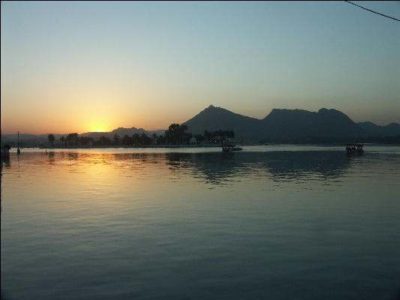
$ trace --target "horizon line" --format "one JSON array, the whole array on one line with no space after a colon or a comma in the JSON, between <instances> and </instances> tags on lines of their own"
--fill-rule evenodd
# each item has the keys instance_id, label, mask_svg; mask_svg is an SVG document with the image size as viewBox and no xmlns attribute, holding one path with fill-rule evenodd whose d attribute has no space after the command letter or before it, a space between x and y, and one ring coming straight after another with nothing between
<instances>
[{"instance_id":1,"label":"horizon line","mask_svg":"<svg viewBox=\"0 0 400 300\"><path fill-rule=\"evenodd\" d=\"M260 119L252 116L243 115L243 114L232 111L221 106L217 106L213 104L210 104L199 112L190 118L185 121L177 124L183 124L199 114L205 110L211 108L216 108L223 109L232 113L246 117L252 118L258 120L262 120L266 118L272 111L277 110L286 110L293 111L298 110L316 113L323 109L331 110L335 110L340 112L344 114L352 120L356 124L368 122L372 123L378 126L387 126L393 124L400 124L400 122L393 122L385 123L384 125L380 125L374 122L370 121L361 121L357 122L352 119L349 115L338 109L334 108L330 108L322 107L317 110L310 110L299 108L272 108L268 114L264 117ZM8 131L6 132L1 131L0 135L7 135L18 134L33 135L47 135L51 134L56 135L67 135L71 133L76 133L80 135L84 134L95 133L110 133L115 130L120 129L130 129L134 128L139 130L141 129L148 132L151 131L164 131L169 128L150 129L146 129L142 127L134 127L136 126L128 127L123 127L119 126L109 131L81 131L83 132L72 131L68 133L55 133L51 132L43 133L33 133L17 131L13 133ZM177 123L178 122L174 122L170 124Z\"/></svg>"}]
</instances>

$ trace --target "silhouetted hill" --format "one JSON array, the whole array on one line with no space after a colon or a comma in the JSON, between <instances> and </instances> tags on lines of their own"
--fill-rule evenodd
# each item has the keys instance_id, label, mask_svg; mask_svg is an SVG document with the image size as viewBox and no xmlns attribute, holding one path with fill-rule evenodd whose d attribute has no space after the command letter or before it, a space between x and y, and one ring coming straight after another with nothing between
<instances>
[{"instance_id":1,"label":"silhouetted hill","mask_svg":"<svg viewBox=\"0 0 400 300\"><path fill-rule=\"evenodd\" d=\"M400 124L396 123L391 123L385 126L380 126L375 124L371 122L362 122L357 124L365 131L368 136L376 137L387 136L396 136L400 135Z\"/></svg>"},{"instance_id":2,"label":"silhouetted hill","mask_svg":"<svg viewBox=\"0 0 400 300\"><path fill-rule=\"evenodd\" d=\"M390 124L386 126L379 126L372 123L375 126L363 126L364 123L358 124L353 121L344 113L334 109L321 108L318 112L313 112L297 109L274 109L265 118L261 120L237 114L225 109L211 105L189 120L184 123L189 127L189 131L196 134L202 133L206 130L211 131L220 130L234 130L237 139L241 139L247 142L293 142L344 141L354 139L363 139L370 136L391 136L400 135L400 125L395 123Z\"/></svg>"},{"instance_id":3,"label":"silhouetted hill","mask_svg":"<svg viewBox=\"0 0 400 300\"><path fill-rule=\"evenodd\" d=\"M267 139L283 141L290 140L300 140L308 138L336 138L359 137L364 135L363 130L346 115L338 110L323 108L316 112L301 110L274 109L270 114L263 119L262 136Z\"/></svg>"},{"instance_id":4,"label":"silhouetted hill","mask_svg":"<svg viewBox=\"0 0 400 300\"><path fill-rule=\"evenodd\" d=\"M317 113L298 109L274 109L262 120L238 114L222 108L211 105L184 123L188 126L190 132L194 134L204 134L204 131L234 130L236 140L246 143L280 142L285 143L346 142L352 142L356 140L365 142L390 143L400 143L400 124L392 123L385 126L380 126L370 122L355 123L344 113L334 109L321 108ZM164 134L164 130L154 130L150 131L137 127L125 128L121 127L108 132L87 132L79 135L98 139L102 136L112 139L117 133L121 138L126 135L143 134L150 136L155 133L159 135ZM20 146L36 146L48 144L47 134L36 135L30 134L20 134ZM3 134L1 138L2 144L16 145L17 139L17 134ZM67 134L54 134L57 141L62 136L67 136Z\"/></svg>"},{"instance_id":5,"label":"silhouetted hill","mask_svg":"<svg viewBox=\"0 0 400 300\"><path fill-rule=\"evenodd\" d=\"M260 120L253 118L234 113L230 111L223 108L217 107L211 105L192 118L184 123L186 125L189 127L189 131L195 134L203 134L205 130L211 131L215 131L220 129L227 130L233 130L236 136L244 137L249 138L256 138L261 124Z\"/></svg>"}]
</instances>

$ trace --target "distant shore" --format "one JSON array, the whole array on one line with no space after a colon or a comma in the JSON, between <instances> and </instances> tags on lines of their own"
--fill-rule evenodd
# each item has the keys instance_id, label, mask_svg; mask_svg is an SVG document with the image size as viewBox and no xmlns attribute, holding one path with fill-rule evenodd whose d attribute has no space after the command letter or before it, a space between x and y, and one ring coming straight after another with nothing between
<instances>
[{"instance_id":1,"label":"distant shore","mask_svg":"<svg viewBox=\"0 0 400 300\"><path fill-rule=\"evenodd\" d=\"M21 149L30 149L34 148L46 150L56 150L83 149L152 149L156 148L160 149L187 148L221 148L221 145L213 144L205 144L201 145L153 145L131 146L91 146L93 147L85 146L87 147L81 146L56 147L34 146L20 146ZM244 147L253 146L251 147L258 146L307 146L330 147L345 147L346 143L270 143L266 144L240 144L240 146L246 146ZM366 146L400 146L400 143L396 144L392 143L387 144L385 143L362 143ZM12 147L13 150L17 147Z\"/></svg>"}]
</instances>

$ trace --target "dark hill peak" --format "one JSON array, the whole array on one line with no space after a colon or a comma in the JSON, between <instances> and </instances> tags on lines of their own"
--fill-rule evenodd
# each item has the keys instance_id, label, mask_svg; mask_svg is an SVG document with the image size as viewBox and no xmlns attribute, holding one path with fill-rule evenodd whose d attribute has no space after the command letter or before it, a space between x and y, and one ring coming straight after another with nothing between
<instances>
[{"instance_id":1,"label":"dark hill peak","mask_svg":"<svg viewBox=\"0 0 400 300\"><path fill-rule=\"evenodd\" d=\"M344 113L335 109L324 108L314 111L310 111L302 109L272 109L270 113L262 120L257 119L238 114L221 107L209 105L194 117L184 123L189 127L189 131L195 134L206 131L225 130L233 130L238 140L248 141L301 142L315 140L351 140L366 136L393 136L400 133L400 129L398 124L393 124L385 126L380 126L373 124L358 124L354 122Z\"/></svg>"},{"instance_id":2,"label":"dark hill peak","mask_svg":"<svg viewBox=\"0 0 400 300\"><path fill-rule=\"evenodd\" d=\"M335 109L332 109L322 108L318 110L318 113L341 113L341 112Z\"/></svg>"},{"instance_id":3,"label":"dark hill peak","mask_svg":"<svg viewBox=\"0 0 400 300\"><path fill-rule=\"evenodd\" d=\"M301 115L308 116L311 114L313 114L312 112L300 109L272 109L272 111L262 120L266 120L280 118L289 118L295 116L297 116L296 117Z\"/></svg>"},{"instance_id":4,"label":"dark hill peak","mask_svg":"<svg viewBox=\"0 0 400 300\"><path fill-rule=\"evenodd\" d=\"M335 109L329 109L323 108L318 111L318 113L319 117L327 120L329 119L339 121L341 121L354 124L354 123L347 115L342 112Z\"/></svg>"},{"instance_id":5,"label":"dark hill peak","mask_svg":"<svg viewBox=\"0 0 400 300\"><path fill-rule=\"evenodd\" d=\"M211 104L212 105L210 105L201 111L210 111L222 109L222 108L215 106Z\"/></svg>"},{"instance_id":6,"label":"dark hill peak","mask_svg":"<svg viewBox=\"0 0 400 300\"><path fill-rule=\"evenodd\" d=\"M347 116L344 113L338 110L334 109L333 109L322 108L318 110L318 114L333 115L342 115Z\"/></svg>"},{"instance_id":7,"label":"dark hill peak","mask_svg":"<svg viewBox=\"0 0 400 300\"><path fill-rule=\"evenodd\" d=\"M374 123L369 121L364 121L366 122L361 122L357 123L360 125L371 126L379 126Z\"/></svg>"},{"instance_id":8,"label":"dark hill peak","mask_svg":"<svg viewBox=\"0 0 400 300\"><path fill-rule=\"evenodd\" d=\"M225 112L234 113L226 109L212 105L210 105L202 111L199 113L206 112Z\"/></svg>"},{"instance_id":9,"label":"dark hill peak","mask_svg":"<svg viewBox=\"0 0 400 300\"><path fill-rule=\"evenodd\" d=\"M196 117L202 116L203 117L208 116L236 116L246 118L253 119L253 118L241 115L233 112L224 108L215 106L214 105L210 105L195 116Z\"/></svg>"},{"instance_id":10,"label":"dark hill peak","mask_svg":"<svg viewBox=\"0 0 400 300\"><path fill-rule=\"evenodd\" d=\"M188 126L190 132L195 134L204 132L204 130L212 131L221 130L234 130L238 136L251 136L256 134L257 123L261 121L256 119L235 113L223 108L210 105L192 118L184 123L184 124Z\"/></svg>"},{"instance_id":11,"label":"dark hill peak","mask_svg":"<svg viewBox=\"0 0 400 300\"><path fill-rule=\"evenodd\" d=\"M273 109L272 109L271 113L289 113L296 112L294 113L304 112L308 112L310 111L299 109L279 109L275 108Z\"/></svg>"},{"instance_id":12,"label":"dark hill peak","mask_svg":"<svg viewBox=\"0 0 400 300\"><path fill-rule=\"evenodd\" d=\"M113 132L117 132L123 130L143 130L145 129L133 127L129 128L121 127L119 127L111 131Z\"/></svg>"}]
</instances>

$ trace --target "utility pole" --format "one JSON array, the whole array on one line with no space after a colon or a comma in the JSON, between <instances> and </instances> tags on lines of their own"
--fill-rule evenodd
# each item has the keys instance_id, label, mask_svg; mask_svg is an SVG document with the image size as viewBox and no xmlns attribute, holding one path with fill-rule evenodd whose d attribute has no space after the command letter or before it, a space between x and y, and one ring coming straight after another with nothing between
<instances>
[{"instance_id":1,"label":"utility pole","mask_svg":"<svg viewBox=\"0 0 400 300\"><path fill-rule=\"evenodd\" d=\"M19 135L19 130L18 132L17 147L17 155L20 155L21 151L20 150Z\"/></svg>"}]
</instances>

